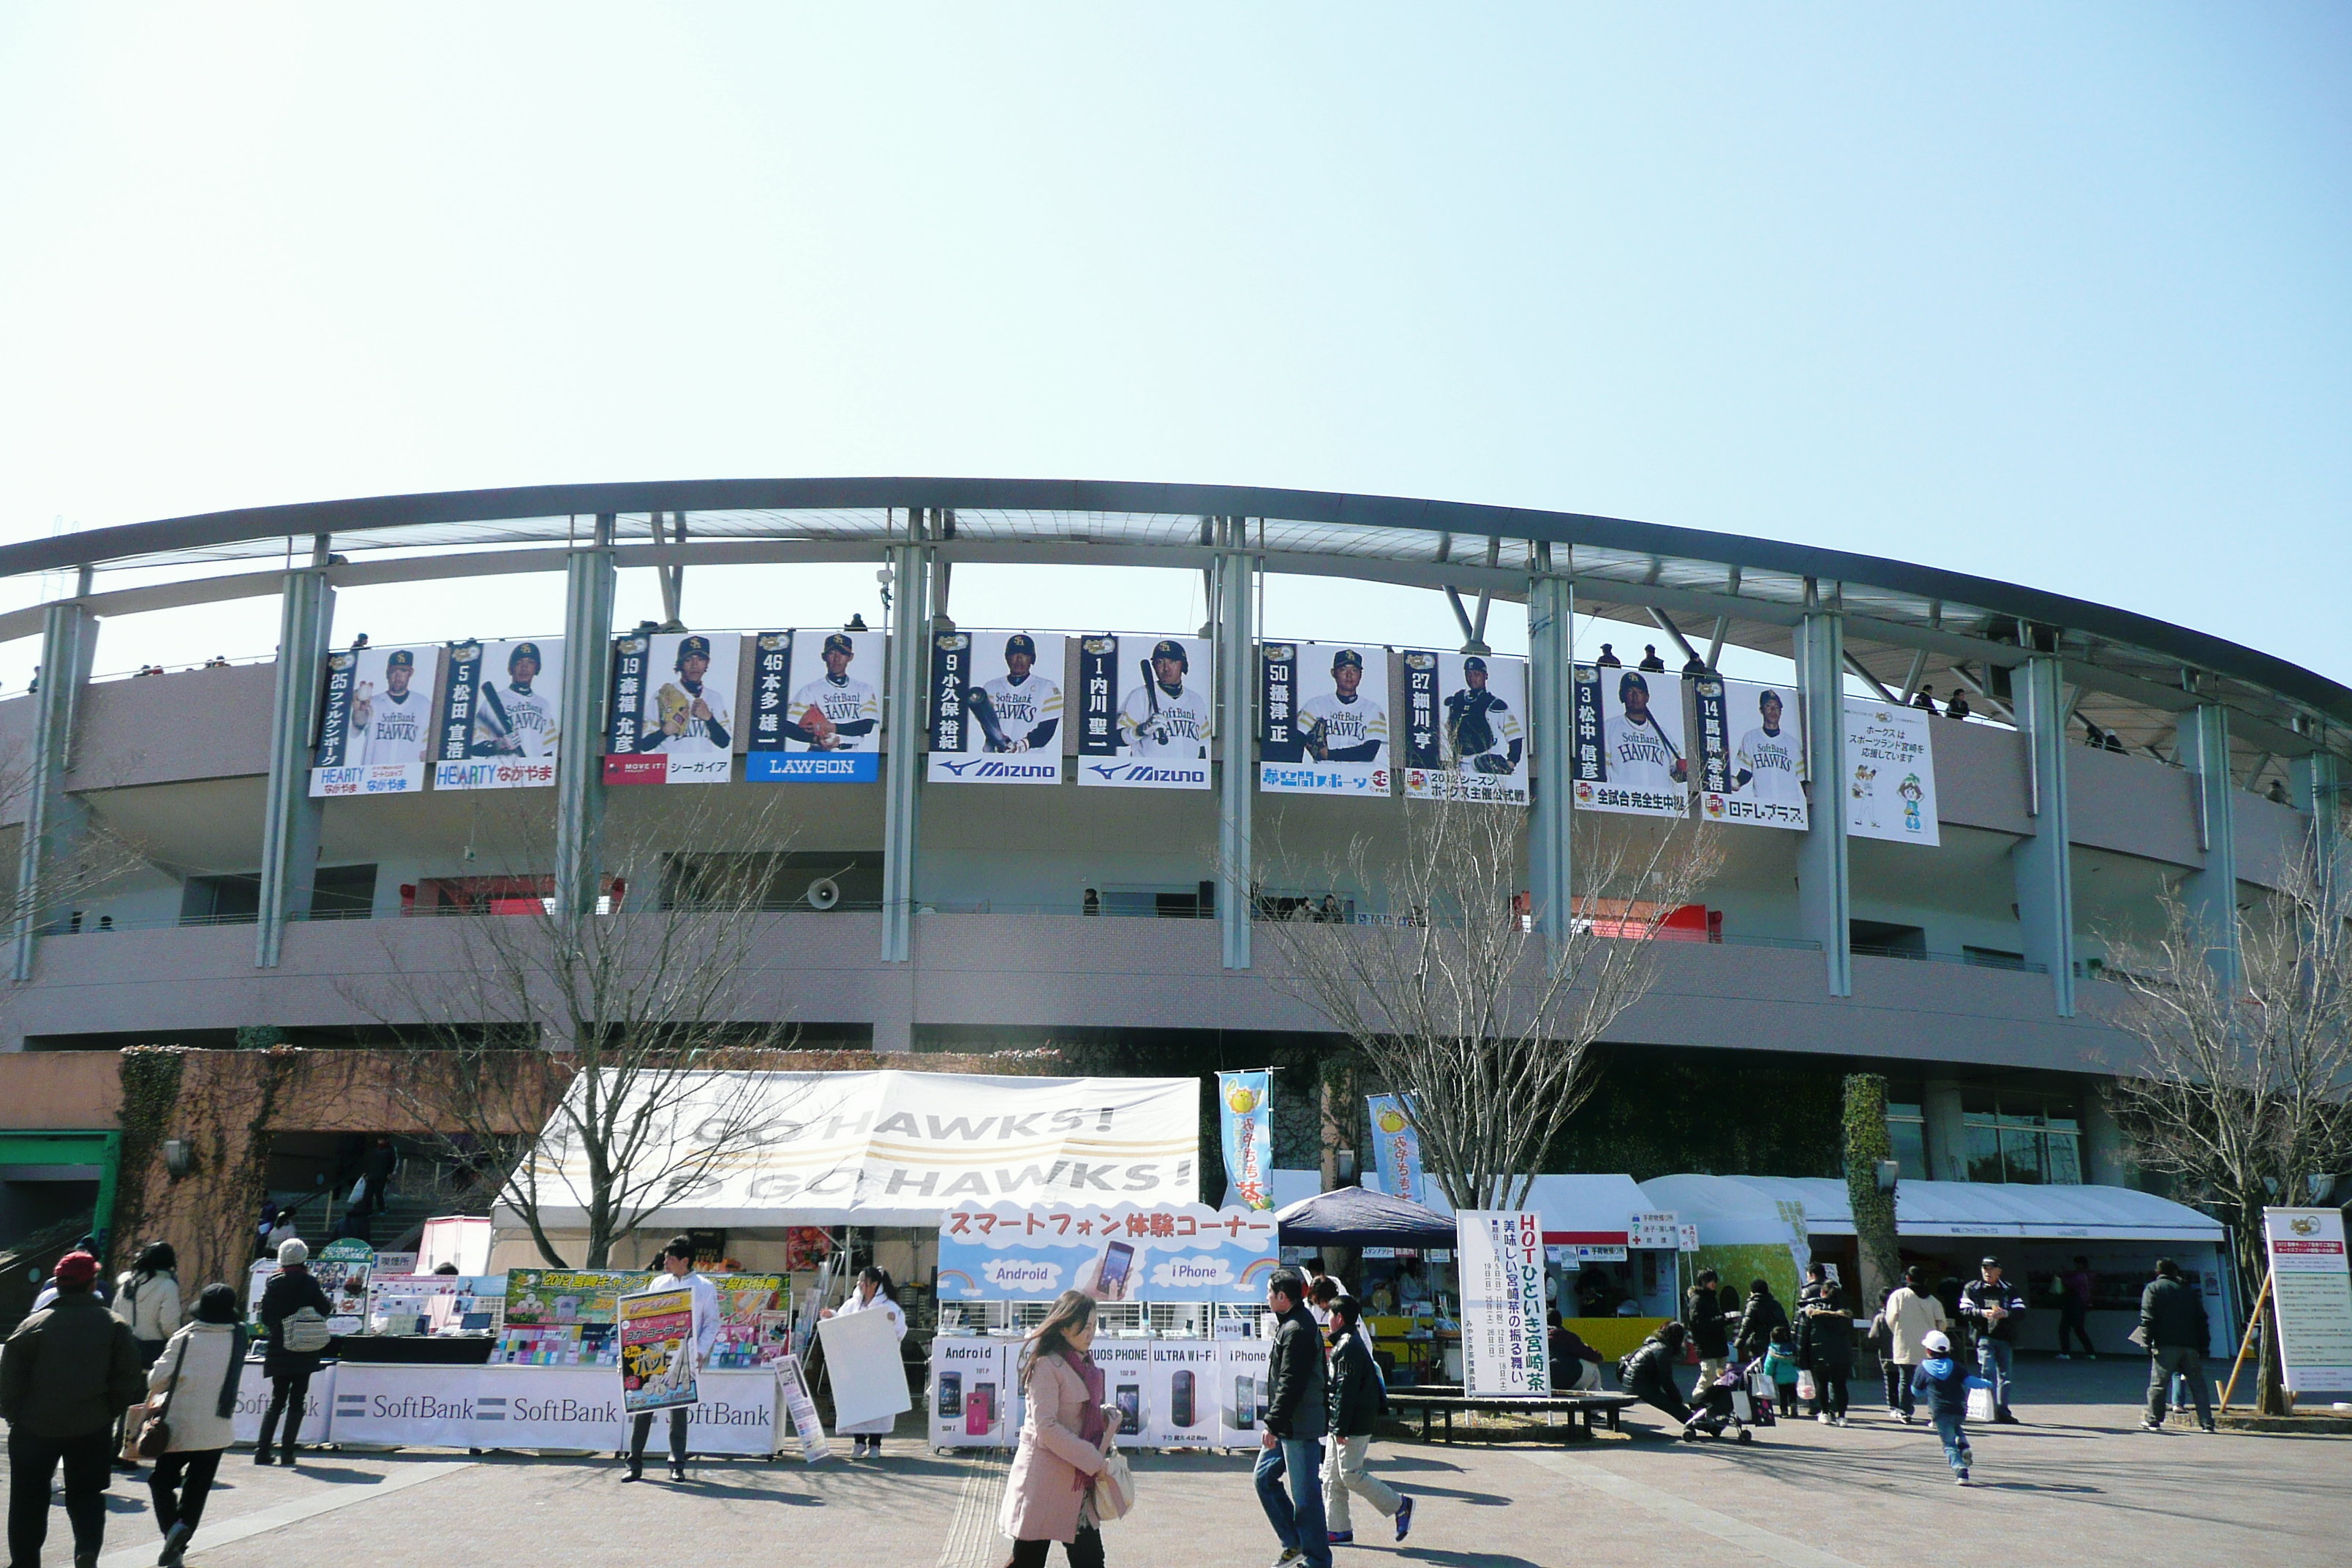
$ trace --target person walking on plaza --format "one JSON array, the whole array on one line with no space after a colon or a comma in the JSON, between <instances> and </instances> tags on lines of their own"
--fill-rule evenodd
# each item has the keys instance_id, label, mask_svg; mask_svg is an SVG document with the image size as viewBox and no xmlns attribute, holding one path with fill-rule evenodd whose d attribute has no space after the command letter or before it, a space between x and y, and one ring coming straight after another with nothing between
<instances>
[{"instance_id":1,"label":"person walking on plaza","mask_svg":"<svg viewBox=\"0 0 2352 1568\"><path fill-rule=\"evenodd\" d=\"M1929 1291L1926 1270L1916 1265L1906 1271L1905 1283L1889 1296L1884 1312L1888 1331L1891 1363L1887 1379L1889 1412L1908 1425L1916 1410L1915 1370L1927 1359L1927 1336L1947 1331L1950 1325L1939 1301Z\"/></svg>"},{"instance_id":2,"label":"person walking on plaza","mask_svg":"<svg viewBox=\"0 0 2352 1568\"><path fill-rule=\"evenodd\" d=\"M1722 1373L1730 1352L1724 1312L1719 1295L1720 1282L1717 1271L1711 1268L1701 1270L1685 1297L1684 1320L1690 1341L1696 1344L1700 1372L1696 1388L1704 1388Z\"/></svg>"},{"instance_id":3,"label":"person walking on plaza","mask_svg":"<svg viewBox=\"0 0 2352 1568\"><path fill-rule=\"evenodd\" d=\"M903 1310L896 1297L896 1287L887 1271L871 1264L861 1269L851 1293L838 1310L827 1310L822 1315L826 1318L868 1311L882 1311L893 1326L897 1339L903 1341L908 1329ZM883 1450L883 1438L895 1429L896 1416L890 1415L837 1427L836 1434L853 1437L853 1458L870 1455L879 1458Z\"/></svg>"},{"instance_id":4,"label":"person walking on plaza","mask_svg":"<svg viewBox=\"0 0 2352 1568\"><path fill-rule=\"evenodd\" d=\"M698 1368L706 1361L719 1327L716 1285L693 1268L694 1247L690 1238L682 1235L671 1237L658 1261L662 1274L650 1283L650 1289L685 1289L690 1295L695 1358ZM690 1406L677 1405L668 1409L669 1479L676 1484L685 1481ZM643 1410L634 1415L625 1483L642 1480L644 1454L656 1412Z\"/></svg>"},{"instance_id":5,"label":"person walking on plaza","mask_svg":"<svg viewBox=\"0 0 2352 1568\"><path fill-rule=\"evenodd\" d=\"M1331 1544L1353 1543L1349 1493L1361 1498L1394 1523L1394 1540L1403 1542L1411 1530L1413 1502L1369 1472L1366 1463L1379 1417L1388 1411L1385 1384L1361 1321L1361 1306L1353 1297L1341 1295L1331 1303L1328 1408L1331 1445L1323 1477L1327 1536Z\"/></svg>"},{"instance_id":6,"label":"person walking on plaza","mask_svg":"<svg viewBox=\"0 0 2352 1568\"><path fill-rule=\"evenodd\" d=\"M1060 1542L1070 1568L1102 1568L1105 1556L1090 1485L1117 1443L1118 1410L1105 1403L1105 1375L1090 1356L1097 1302L1083 1291L1067 1290L1056 1300L1044 1321L1027 1336L1018 1370L1026 1405L999 1518L999 1529L1014 1542L1004 1568L1044 1568L1051 1543Z\"/></svg>"},{"instance_id":7,"label":"person walking on plaza","mask_svg":"<svg viewBox=\"0 0 2352 1568\"><path fill-rule=\"evenodd\" d=\"M62 1258L54 1273L57 1294L50 1306L28 1314L0 1349L0 1416L9 1423L10 1487L8 1532L11 1568L37 1568L48 1529L52 1479L62 1463L66 1506L73 1532L75 1568L95 1568L102 1547L114 1423L144 1386L131 1327L110 1314L93 1291L100 1266L96 1256L78 1250Z\"/></svg>"},{"instance_id":8,"label":"person walking on plaza","mask_svg":"<svg viewBox=\"0 0 2352 1568\"><path fill-rule=\"evenodd\" d=\"M2028 1308L2023 1290L2005 1279L2001 1266L1996 1258L1987 1257L1980 1261L1980 1278L1963 1288L1960 1297L1960 1315L1975 1329L1977 1359L1980 1375L1992 1384L1996 1423L2019 1424L2009 1406L2018 1319Z\"/></svg>"},{"instance_id":9,"label":"person walking on plaza","mask_svg":"<svg viewBox=\"0 0 2352 1568\"><path fill-rule=\"evenodd\" d=\"M53 1304L59 1291L58 1280L54 1273L37 1294L29 1310L39 1311ZM86 1235L78 1240L66 1256L86 1255L94 1258L101 1257L103 1249L95 1236ZM110 1307L112 1299L106 1283L101 1277L92 1287L92 1291L100 1304Z\"/></svg>"},{"instance_id":10,"label":"person walking on plaza","mask_svg":"<svg viewBox=\"0 0 2352 1568\"><path fill-rule=\"evenodd\" d=\"M2073 1268L2058 1277L2060 1315L2057 1360L2068 1360L2071 1342L2079 1342L2085 1360L2095 1360L2095 1348L2087 1331L2087 1315L2093 1296L2095 1277L2089 1268L2087 1257L2078 1256L2073 1259Z\"/></svg>"},{"instance_id":11,"label":"person walking on plaza","mask_svg":"<svg viewBox=\"0 0 2352 1568\"><path fill-rule=\"evenodd\" d=\"M263 1368L271 1384L271 1394L258 1434L254 1464L264 1466L278 1463L291 1468L296 1462L298 1436L306 1416L309 1385L320 1363L324 1348L299 1350L289 1344L289 1322L306 1310L323 1320L332 1314L330 1300L308 1268L309 1246L298 1238L289 1238L278 1247L278 1268L265 1285L259 1316L268 1337ZM285 1423L281 1454L274 1460L270 1449L282 1415Z\"/></svg>"},{"instance_id":12,"label":"person walking on plaza","mask_svg":"<svg viewBox=\"0 0 2352 1568\"><path fill-rule=\"evenodd\" d=\"M1733 1352L1743 1364L1765 1354L1777 1334L1790 1327L1787 1310L1773 1293L1769 1281L1759 1278L1753 1280L1733 1339Z\"/></svg>"},{"instance_id":13,"label":"person walking on plaza","mask_svg":"<svg viewBox=\"0 0 2352 1568\"><path fill-rule=\"evenodd\" d=\"M149 1400L163 1397L169 1442L148 1479L157 1526L164 1535L162 1568L178 1568L199 1524L223 1455L234 1440L233 1424L247 1343L236 1293L228 1284L215 1282L202 1290L190 1323L175 1333L148 1373Z\"/></svg>"},{"instance_id":14,"label":"person walking on plaza","mask_svg":"<svg viewBox=\"0 0 2352 1568\"><path fill-rule=\"evenodd\" d=\"M177 1332L184 1320L180 1289L177 1281L175 1251L168 1243L154 1242L142 1248L132 1268L119 1276L111 1310L131 1327L143 1367L152 1368L172 1335ZM139 1468L135 1458L121 1457L136 1434L127 1434L118 1424L116 1468L131 1471Z\"/></svg>"},{"instance_id":15,"label":"person walking on plaza","mask_svg":"<svg viewBox=\"0 0 2352 1568\"><path fill-rule=\"evenodd\" d=\"M2200 1429L2209 1434L2217 1431L2202 1356L2210 1341L2210 1321L2200 1294L2185 1281L2175 1261L2166 1257L2155 1264L2156 1276L2142 1291L2139 1327L2152 1361L2145 1431L2162 1431L2166 1416L2169 1382L2176 1373L2186 1381L2196 1406Z\"/></svg>"},{"instance_id":16,"label":"person walking on plaza","mask_svg":"<svg viewBox=\"0 0 2352 1568\"><path fill-rule=\"evenodd\" d=\"M1266 1368L1271 1391L1263 1421L1262 1450L1254 1476L1260 1500L1283 1548L1275 1568L1330 1568L1332 1560L1324 1515L1321 1477L1323 1439L1328 1426L1326 1363L1320 1331L1304 1304L1306 1284L1298 1271L1286 1267L1276 1269L1268 1281L1268 1306L1280 1321Z\"/></svg>"},{"instance_id":17,"label":"person walking on plaza","mask_svg":"<svg viewBox=\"0 0 2352 1568\"><path fill-rule=\"evenodd\" d=\"M1849 1383L1853 1359L1853 1319L1841 1304L1838 1287L1824 1280L1811 1303L1801 1313L1798 1330L1798 1363L1801 1369L1810 1372L1815 1385L1813 1412L1821 1423L1842 1426L1847 1424Z\"/></svg>"},{"instance_id":18,"label":"person walking on plaza","mask_svg":"<svg viewBox=\"0 0 2352 1568\"><path fill-rule=\"evenodd\" d=\"M1623 1361L1620 1370L1622 1391L1670 1415L1686 1433L1693 1409L1681 1392L1673 1373L1688 1342L1688 1331L1682 1322L1669 1320Z\"/></svg>"},{"instance_id":19,"label":"person walking on plaza","mask_svg":"<svg viewBox=\"0 0 2352 1568\"><path fill-rule=\"evenodd\" d=\"M1969 1379L1953 1354L1948 1336L1938 1330L1924 1336L1922 1347L1926 1356L1913 1374L1912 1392L1928 1399L1930 1422L1938 1437L1958 1485L1969 1485L1972 1451L1964 1430Z\"/></svg>"}]
</instances>

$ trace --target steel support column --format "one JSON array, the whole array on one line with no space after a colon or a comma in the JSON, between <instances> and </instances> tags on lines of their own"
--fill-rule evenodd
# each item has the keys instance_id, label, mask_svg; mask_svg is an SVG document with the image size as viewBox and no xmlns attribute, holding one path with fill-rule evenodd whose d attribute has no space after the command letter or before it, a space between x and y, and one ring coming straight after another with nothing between
<instances>
[{"instance_id":1,"label":"steel support column","mask_svg":"<svg viewBox=\"0 0 2352 1568\"><path fill-rule=\"evenodd\" d=\"M2233 779L2227 709L2208 702L2182 715L2179 726L2180 763L2199 779L2194 804L2205 865L2184 879L2183 894L2192 913L2207 932L2209 959L2225 981L2235 981L2239 965Z\"/></svg>"},{"instance_id":2,"label":"steel support column","mask_svg":"<svg viewBox=\"0 0 2352 1568\"><path fill-rule=\"evenodd\" d=\"M560 690L561 730L556 772L554 897L558 914L569 921L594 913L602 879L601 831L604 804L603 776L604 710L610 664L615 579L614 514L598 515L591 545L572 551L567 558L564 637Z\"/></svg>"},{"instance_id":3,"label":"steel support column","mask_svg":"<svg viewBox=\"0 0 2352 1568\"><path fill-rule=\"evenodd\" d=\"M2049 969L2058 1016L2075 1016L2075 950L2067 775L2066 713L2062 663L2056 657L2037 656L2018 671L2013 689L2029 752L2029 808L2035 820L2035 832L2011 847L2012 871L2025 958Z\"/></svg>"},{"instance_id":4,"label":"steel support column","mask_svg":"<svg viewBox=\"0 0 2352 1568\"><path fill-rule=\"evenodd\" d=\"M1215 731L1223 752L1219 808L1218 914L1224 969L1252 967L1251 922L1255 906L1253 831L1256 664L1253 622L1255 563L1245 550L1246 530L1243 518L1218 519L1217 535L1223 550L1218 558L1214 623L1218 716Z\"/></svg>"},{"instance_id":5,"label":"steel support column","mask_svg":"<svg viewBox=\"0 0 2352 1568\"><path fill-rule=\"evenodd\" d=\"M1805 935L1820 942L1824 954L1829 992L1833 996L1852 995L1850 866L1843 786L1846 773L1843 745L1843 654L1842 613L1816 606L1808 609L1796 629L1796 658L1799 684L1804 697L1810 787L1809 831L1801 837L1798 849L1800 924Z\"/></svg>"},{"instance_id":6,"label":"steel support column","mask_svg":"<svg viewBox=\"0 0 2352 1568\"><path fill-rule=\"evenodd\" d=\"M286 924L310 914L318 861L323 802L309 796L308 783L324 658L331 633L334 593L325 575L323 548L311 568L286 573L281 595L281 627L278 643L257 904L256 965L267 969L278 965Z\"/></svg>"},{"instance_id":7,"label":"steel support column","mask_svg":"<svg viewBox=\"0 0 2352 1568\"><path fill-rule=\"evenodd\" d=\"M931 535L931 517L925 508L909 512L908 538L890 546L887 554L893 574L892 631L887 655L883 765L885 786L882 960L887 963L909 962L919 825L919 777L923 763L922 700L928 677L929 576L934 552L925 542Z\"/></svg>"},{"instance_id":8,"label":"steel support column","mask_svg":"<svg viewBox=\"0 0 2352 1568\"><path fill-rule=\"evenodd\" d=\"M2345 827L2344 764L2333 752L2318 750L2298 760L2291 770L2294 807L2312 817L2315 852L2326 858L2320 868L2330 883L2341 887L2352 874L2352 844L2347 843Z\"/></svg>"},{"instance_id":9,"label":"steel support column","mask_svg":"<svg viewBox=\"0 0 2352 1568\"><path fill-rule=\"evenodd\" d=\"M1567 577L1553 575L1549 544L1538 543L1528 600L1531 728L1533 747L1529 826L1530 898L1537 929L1556 940L1568 932L1572 910L1573 818L1570 778L1573 733L1572 647L1573 586Z\"/></svg>"},{"instance_id":10,"label":"steel support column","mask_svg":"<svg viewBox=\"0 0 2352 1568\"><path fill-rule=\"evenodd\" d=\"M98 620L77 600L45 606L42 653L28 756L19 867L13 918L13 976L18 983L31 979L39 934L53 918L59 868L79 837L84 811L64 790L79 695L87 679L96 640Z\"/></svg>"}]
</instances>

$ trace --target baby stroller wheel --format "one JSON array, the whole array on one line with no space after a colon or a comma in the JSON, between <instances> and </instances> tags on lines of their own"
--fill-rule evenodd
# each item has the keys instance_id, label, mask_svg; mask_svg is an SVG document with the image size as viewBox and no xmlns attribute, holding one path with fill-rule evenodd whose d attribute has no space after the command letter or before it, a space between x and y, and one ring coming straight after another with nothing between
<instances>
[{"instance_id":1,"label":"baby stroller wheel","mask_svg":"<svg viewBox=\"0 0 2352 1568\"><path fill-rule=\"evenodd\" d=\"M1736 1441L1741 1444L1748 1444L1753 1442L1753 1432L1744 1427L1737 1435Z\"/></svg>"}]
</instances>

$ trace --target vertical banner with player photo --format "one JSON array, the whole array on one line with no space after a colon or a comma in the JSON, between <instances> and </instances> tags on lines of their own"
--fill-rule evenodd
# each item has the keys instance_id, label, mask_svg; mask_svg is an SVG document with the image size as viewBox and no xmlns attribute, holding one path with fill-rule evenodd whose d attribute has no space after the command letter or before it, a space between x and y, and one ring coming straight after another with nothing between
<instances>
[{"instance_id":1,"label":"vertical banner with player photo","mask_svg":"<svg viewBox=\"0 0 2352 1568\"><path fill-rule=\"evenodd\" d=\"M1708 821L1807 830L1810 814L1803 783L1808 777L1801 705L1792 688L1727 679L1711 672L1690 680L1696 719L1701 814Z\"/></svg>"},{"instance_id":2,"label":"vertical banner with player photo","mask_svg":"<svg viewBox=\"0 0 2352 1568\"><path fill-rule=\"evenodd\" d=\"M1910 707L1866 704L1849 700L1843 703L1847 827L1849 836L1931 846L1939 845L1939 826L1931 738L1934 717L1926 710Z\"/></svg>"},{"instance_id":3,"label":"vertical banner with player photo","mask_svg":"<svg viewBox=\"0 0 2352 1568\"><path fill-rule=\"evenodd\" d=\"M879 631L803 628L793 631L760 633L755 646L754 721L745 778L754 782L871 783L880 778L881 696L877 680L884 666L885 638Z\"/></svg>"},{"instance_id":4,"label":"vertical banner with player photo","mask_svg":"<svg viewBox=\"0 0 2352 1568\"><path fill-rule=\"evenodd\" d=\"M604 776L607 784L725 784L730 776L740 637L734 634L629 635L614 640Z\"/></svg>"},{"instance_id":5,"label":"vertical banner with player photo","mask_svg":"<svg viewBox=\"0 0 2352 1568\"><path fill-rule=\"evenodd\" d=\"M1440 798L1523 805L1528 801L1528 736L1525 726L1527 665L1524 659L1408 648L1402 656L1405 687L1404 793L1410 798Z\"/></svg>"},{"instance_id":6,"label":"vertical banner with player photo","mask_svg":"<svg viewBox=\"0 0 2352 1568\"><path fill-rule=\"evenodd\" d=\"M321 714L308 794L315 798L420 792L424 787L425 764L432 742L433 719L428 710L439 668L441 649L431 647L385 647L338 652L328 656Z\"/></svg>"},{"instance_id":7,"label":"vertical banner with player photo","mask_svg":"<svg viewBox=\"0 0 2352 1568\"><path fill-rule=\"evenodd\" d=\"M1171 637L1149 641L1103 635L1082 638L1078 783L1084 785L1206 790L1210 787L1213 670L1213 646L1207 638Z\"/></svg>"},{"instance_id":8,"label":"vertical banner with player photo","mask_svg":"<svg viewBox=\"0 0 2352 1568\"><path fill-rule=\"evenodd\" d=\"M1652 676L1636 668L1577 665L1574 679L1576 741L1573 768L1574 803L1579 809L1665 817L1684 817L1688 811L1686 753L1679 681L1663 673L1657 675L1657 701L1653 702Z\"/></svg>"},{"instance_id":9,"label":"vertical banner with player photo","mask_svg":"<svg viewBox=\"0 0 2352 1568\"><path fill-rule=\"evenodd\" d=\"M1390 794L1391 763L1386 649L1313 643L1268 642L1261 645L1260 789L1264 792L1384 796Z\"/></svg>"},{"instance_id":10,"label":"vertical banner with player photo","mask_svg":"<svg viewBox=\"0 0 2352 1568\"><path fill-rule=\"evenodd\" d=\"M929 747L927 778L932 784L988 783L1056 784L1062 781L1059 735L1065 703L1060 683L1065 648L1063 637L1018 632L935 633L931 657Z\"/></svg>"},{"instance_id":11,"label":"vertical banner with player photo","mask_svg":"<svg viewBox=\"0 0 2352 1568\"><path fill-rule=\"evenodd\" d=\"M440 714L434 786L437 791L553 786L561 731L560 694L564 646L561 639L453 643L448 647L449 675Z\"/></svg>"}]
</instances>

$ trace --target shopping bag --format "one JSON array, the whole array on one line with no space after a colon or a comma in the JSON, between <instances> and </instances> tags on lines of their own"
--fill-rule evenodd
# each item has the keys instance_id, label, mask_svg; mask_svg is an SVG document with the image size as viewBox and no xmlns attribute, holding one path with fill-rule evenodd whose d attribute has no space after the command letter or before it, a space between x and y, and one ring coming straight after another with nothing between
<instances>
[{"instance_id":1,"label":"shopping bag","mask_svg":"<svg viewBox=\"0 0 2352 1568\"><path fill-rule=\"evenodd\" d=\"M1990 1383L1972 1378L1969 1380L1969 1387L1966 1414L1969 1420L1982 1423L1990 1423L1995 1419L1996 1412L1993 1388Z\"/></svg>"},{"instance_id":2,"label":"shopping bag","mask_svg":"<svg viewBox=\"0 0 2352 1568\"><path fill-rule=\"evenodd\" d=\"M1809 1370L1800 1370L1796 1383L1797 1394L1800 1399L1811 1402L1818 1398L1818 1388L1812 1373Z\"/></svg>"},{"instance_id":3,"label":"shopping bag","mask_svg":"<svg viewBox=\"0 0 2352 1568\"><path fill-rule=\"evenodd\" d=\"M1134 1484L1130 1467L1124 1454L1114 1451L1106 1456L1104 1467L1093 1479L1093 1501L1096 1517L1104 1521L1117 1521L1131 1510L1135 1500Z\"/></svg>"}]
</instances>

